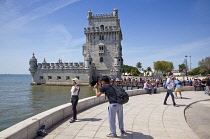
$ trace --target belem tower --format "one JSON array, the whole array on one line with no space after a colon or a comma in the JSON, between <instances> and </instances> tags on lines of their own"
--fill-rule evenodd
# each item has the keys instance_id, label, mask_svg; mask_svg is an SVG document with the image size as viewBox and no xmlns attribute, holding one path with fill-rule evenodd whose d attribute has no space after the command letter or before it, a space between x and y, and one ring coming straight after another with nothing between
<instances>
[{"instance_id":1,"label":"belem tower","mask_svg":"<svg viewBox=\"0 0 210 139\"><path fill-rule=\"evenodd\" d=\"M115 7L112 13L104 14L93 14L92 11L88 11L88 17L87 15L88 23L88 27L83 29L86 36L86 42L83 46L83 50L82 53L84 57L84 62L76 62L64 63L59 59L57 63L47 63L45 59L42 63L37 63L37 58L36 60L34 53L29 62L30 67L29 70L32 76L32 83L37 85L41 84L52 85L68 85L71 83L72 79L77 78L81 84L88 84L92 83L96 81L101 77L105 75L109 76L113 78L121 78L122 72L123 61L122 54L122 48L121 44L122 38L122 34L120 24L120 20L118 17L118 11Z\"/></svg>"}]
</instances>

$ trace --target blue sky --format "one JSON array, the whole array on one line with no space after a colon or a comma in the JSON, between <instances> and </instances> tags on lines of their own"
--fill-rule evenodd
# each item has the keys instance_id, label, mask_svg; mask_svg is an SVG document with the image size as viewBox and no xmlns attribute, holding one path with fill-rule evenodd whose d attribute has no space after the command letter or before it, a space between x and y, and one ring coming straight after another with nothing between
<instances>
[{"instance_id":1,"label":"blue sky","mask_svg":"<svg viewBox=\"0 0 210 139\"><path fill-rule=\"evenodd\" d=\"M116 7L119 11L119 17L121 21L121 27L123 34L123 39L122 43L124 64L135 66L137 62L141 62L144 69L149 66L153 68L153 62L160 60L170 61L174 63L175 69L178 69L178 65L184 61L185 55L191 56L192 66L193 68L197 67L200 60L210 55L210 0L132 0L128 1L124 0L0 0L0 68L0 74L28 74L29 60L34 52L38 62L42 62L44 58L51 63L57 62L60 57L65 62L76 62L83 61L82 50L82 46L85 42L84 28L87 27L87 12L90 8L94 14L99 13L110 13Z\"/></svg>"}]
</instances>

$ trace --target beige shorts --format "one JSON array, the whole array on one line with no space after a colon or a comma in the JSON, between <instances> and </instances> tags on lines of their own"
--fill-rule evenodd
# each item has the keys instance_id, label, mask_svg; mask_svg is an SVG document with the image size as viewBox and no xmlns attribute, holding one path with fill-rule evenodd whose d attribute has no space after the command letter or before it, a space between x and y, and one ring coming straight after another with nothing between
<instances>
[{"instance_id":1,"label":"beige shorts","mask_svg":"<svg viewBox=\"0 0 210 139\"><path fill-rule=\"evenodd\" d=\"M180 86L178 87L176 87L175 92L181 92L182 91L182 87Z\"/></svg>"}]
</instances>

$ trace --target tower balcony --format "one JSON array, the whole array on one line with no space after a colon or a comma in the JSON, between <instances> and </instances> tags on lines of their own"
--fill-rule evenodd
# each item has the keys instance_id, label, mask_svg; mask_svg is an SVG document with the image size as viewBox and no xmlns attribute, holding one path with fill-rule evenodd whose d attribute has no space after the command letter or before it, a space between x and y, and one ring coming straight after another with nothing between
<instances>
[{"instance_id":1,"label":"tower balcony","mask_svg":"<svg viewBox=\"0 0 210 139\"><path fill-rule=\"evenodd\" d=\"M103 50L99 50L99 54L102 54L106 52Z\"/></svg>"}]
</instances>

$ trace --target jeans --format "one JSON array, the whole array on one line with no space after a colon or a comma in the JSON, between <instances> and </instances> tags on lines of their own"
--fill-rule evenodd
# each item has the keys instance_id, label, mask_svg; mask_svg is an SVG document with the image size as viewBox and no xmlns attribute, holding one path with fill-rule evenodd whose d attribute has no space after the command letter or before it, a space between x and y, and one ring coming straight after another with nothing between
<instances>
[{"instance_id":1,"label":"jeans","mask_svg":"<svg viewBox=\"0 0 210 139\"><path fill-rule=\"evenodd\" d=\"M197 89L195 88L200 87L200 91L201 90L201 86L198 86L194 85L194 90L197 91Z\"/></svg>"},{"instance_id":2,"label":"jeans","mask_svg":"<svg viewBox=\"0 0 210 139\"><path fill-rule=\"evenodd\" d=\"M145 88L143 89L147 90L147 93L150 94L151 94L151 90L153 89Z\"/></svg>"},{"instance_id":3,"label":"jeans","mask_svg":"<svg viewBox=\"0 0 210 139\"><path fill-rule=\"evenodd\" d=\"M165 105L169 96L170 94L173 102L173 105L176 105L174 98L174 96L172 90L168 89L167 92L167 93L165 97L164 103Z\"/></svg>"},{"instance_id":4,"label":"jeans","mask_svg":"<svg viewBox=\"0 0 210 139\"><path fill-rule=\"evenodd\" d=\"M155 95L157 92L157 88L153 88L154 92Z\"/></svg>"},{"instance_id":5,"label":"jeans","mask_svg":"<svg viewBox=\"0 0 210 139\"><path fill-rule=\"evenodd\" d=\"M73 114L73 119L76 119L77 117L77 111L76 107L78 102L78 98L79 100L78 96L72 96L71 102L72 104L72 114L73 112L72 116Z\"/></svg>"},{"instance_id":6,"label":"jeans","mask_svg":"<svg viewBox=\"0 0 210 139\"><path fill-rule=\"evenodd\" d=\"M209 91L210 86L206 86L206 88L205 93L208 94L209 94L210 89Z\"/></svg>"},{"instance_id":7,"label":"jeans","mask_svg":"<svg viewBox=\"0 0 210 139\"><path fill-rule=\"evenodd\" d=\"M123 114L123 105L121 104L115 103L113 103L109 105L108 110L109 117L108 118L110 126L110 130L112 134L116 134L116 113L118 117L119 128L122 132L124 129Z\"/></svg>"}]
</instances>

